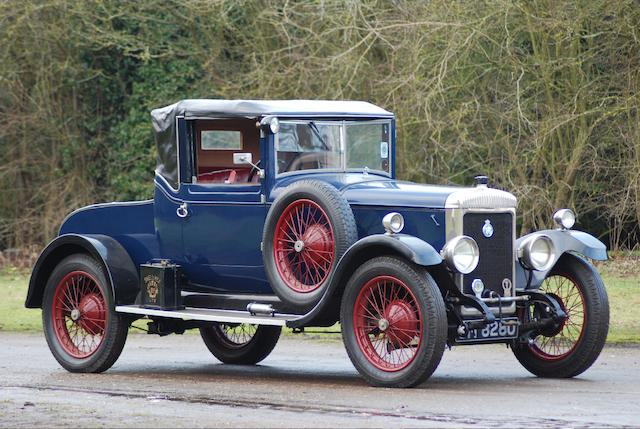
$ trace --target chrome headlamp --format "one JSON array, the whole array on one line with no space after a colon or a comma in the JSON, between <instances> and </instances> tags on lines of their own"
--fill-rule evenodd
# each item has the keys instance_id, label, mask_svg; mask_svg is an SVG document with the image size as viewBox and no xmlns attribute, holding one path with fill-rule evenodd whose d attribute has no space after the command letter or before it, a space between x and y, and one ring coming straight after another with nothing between
<instances>
[{"instance_id":1,"label":"chrome headlamp","mask_svg":"<svg viewBox=\"0 0 640 429\"><path fill-rule=\"evenodd\" d=\"M382 220L382 224L387 234L398 233L403 229L404 225L404 220L403 216L399 213L395 212L392 212L385 215Z\"/></svg>"},{"instance_id":2,"label":"chrome headlamp","mask_svg":"<svg viewBox=\"0 0 640 429\"><path fill-rule=\"evenodd\" d=\"M524 263L527 267L535 270L544 271L549 269L555 260L555 247L550 237L543 234L535 234L523 241L518 249L518 256Z\"/></svg>"},{"instance_id":3,"label":"chrome headlamp","mask_svg":"<svg viewBox=\"0 0 640 429\"><path fill-rule=\"evenodd\" d=\"M574 226L576 219L575 213L569 209L561 209L554 212L553 219L556 224L558 228L565 230L570 229Z\"/></svg>"},{"instance_id":4,"label":"chrome headlamp","mask_svg":"<svg viewBox=\"0 0 640 429\"><path fill-rule=\"evenodd\" d=\"M258 124L260 128L267 129L273 134L277 134L280 126L278 118L274 116L266 116L260 120Z\"/></svg>"},{"instance_id":5,"label":"chrome headlamp","mask_svg":"<svg viewBox=\"0 0 640 429\"><path fill-rule=\"evenodd\" d=\"M477 267L479 260L479 249L475 240L468 236L457 236L447 242L441 252L442 257L451 268L462 274L469 274Z\"/></svg>"}]
</instances>

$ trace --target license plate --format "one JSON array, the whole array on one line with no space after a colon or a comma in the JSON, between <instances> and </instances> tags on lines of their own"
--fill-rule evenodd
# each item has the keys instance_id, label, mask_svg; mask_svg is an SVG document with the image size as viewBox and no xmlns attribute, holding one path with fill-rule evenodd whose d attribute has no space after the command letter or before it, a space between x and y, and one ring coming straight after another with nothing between
<instances>
[{"instance_id":1,"label":"license plate","mask_svg":"<svg viewBox=\"0 0 640 429\"><path fill-rule=\"evenodd\" d=\"M483 328L473 329L467 332L466 336L458 338L458 342L475 341L481 341L499 339L505 339L516 338L518 335L518 331L517 318L503 318L505 319L495 321L487 325ZM502 323L507 321L507 324Z\"/></svg>"}]
</instances>

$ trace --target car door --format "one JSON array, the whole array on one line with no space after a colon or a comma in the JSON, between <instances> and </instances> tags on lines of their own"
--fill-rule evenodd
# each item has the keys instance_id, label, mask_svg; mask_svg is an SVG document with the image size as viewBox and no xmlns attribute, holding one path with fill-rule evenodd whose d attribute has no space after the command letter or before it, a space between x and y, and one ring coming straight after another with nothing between
<instances>
[{"instance_id":1,"label":"car door","mask_svg":"<svg viewBox=\"0 0 640 429\"><path fill-rule=\"evenodd\" d=\"M189 288L193 290L228 292L267 292L271 290L265 276L262 259L261 245L262 233L267 210L264 200L264 188L257 169L249 164L240 165L233 162L233 154L250 154L253 165L259 162L261 151L259 133L255 126L255 120L196 120L193 129L193 173L189 183L182 183L180 193L181 210L177 212L182 224L183 269L187 277Z\"/></svg>"}]
</instances>

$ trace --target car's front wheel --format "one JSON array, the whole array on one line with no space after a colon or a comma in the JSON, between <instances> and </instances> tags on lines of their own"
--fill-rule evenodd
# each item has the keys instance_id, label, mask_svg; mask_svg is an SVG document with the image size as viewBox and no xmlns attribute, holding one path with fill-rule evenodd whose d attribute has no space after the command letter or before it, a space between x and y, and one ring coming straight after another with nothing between
<instances>
[{"instance_id":1,"label":"car's front wheel","mask_svg":"<svg viewBox=\"0 0 640 429\"><path fill-rule=\"evenodd\" d=\"M274 349L281 334L281 327L261 325L230 323L214 323L200 328L200 333L207 347L214 356L222 362L229 364L252 365L264 360Z\"/></svg>"},{"instance_id":2,"label":"car's front wheel","mask_svg":"<svg viewBox=\"0 0 640 429\"><path fill-rule=\"evenodd\" d=\"M341 323L343 339L350 359L362 376L372 385L388 387L410 387L421 383L431 375L441 360L446 340L447 324L444 302L435 282L426 270L394 257L378 257L367 262L356 270L347 284L341 306Z\"/></svg>"},{"instance_id":3,"label":"car's front wheel","mask_svg":"<svg viewBox=\"0 0 640 429\"><path fill-rule=\"evenodd\" d=\"M83 254L76 254L63 259L52 272L45 287L42 312L44 333L49 347L57 361L67 370L73 372L101 372L110 368L120 355L126 340L129 323L127 319L114 311L113 299L103 267L92 258Z\"/></svg>"},{"instance_id":4,"label":"car's front wheel","mask_svg":"<svg viewBox=\"0 0 640 429\"><path fill-rule=\"evenodd\" d=\"M607 294L601 278L592 266L582 258L566 253L559 260L540 287L540 291L548 294L558 302L568 317L563 323L556 327L535 333L528 342L515 342L512 348L517 359L528 371L540 377L566 378L575 376L583 372L593 364L599 355L605 343L608 331L609 319L609 307ZM528 318L535 318L538 307L533 305L523 310L528 312Z\"/></svg>"}]
</instances>

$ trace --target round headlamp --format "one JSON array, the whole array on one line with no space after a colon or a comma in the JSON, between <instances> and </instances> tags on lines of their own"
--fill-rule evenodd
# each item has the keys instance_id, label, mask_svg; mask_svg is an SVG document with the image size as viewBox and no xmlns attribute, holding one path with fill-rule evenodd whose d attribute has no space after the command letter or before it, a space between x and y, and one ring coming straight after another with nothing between
<instances>
[{"instance_id":1,"label":"round headlamp","mask_svg":"<svg viewBox=\"0 0 640 429\"><path fill-rule=\"evenodd\" d=\"M575 213L569 209L560 209L553 214L553 219L557 226L562 229L570 229L574 226L576 219Z\"/></svg>"},{"instance_id":2,"label":"round headlamp","mask_svg":"<svg viewBox=\"0 0 640 429\"><path fill-rule=\"evenodd\" d=\"M477 267L479 260L479 251L478 246L474 239L468 236L457 236L446 243L441 252L442 257L450 267L462 274L467 274L472 272Z\"/></svg>"},{"instance_id":3,"label":"round headlamp","mask_svg":"<svg viewBox=\"0 0 640 429\"><path fill-rule=\"evenodd\" d=\"M392 212L385 215L382 220L382 224L387 234L395 233L399 233L403 229L404 225L404 220L403 216L399 213L395 212Z\"/></svg>"},{"instance_id":4,"label":"round headlamp","mask_svg":"<svg viewBox=\"0 0 640 429\"><path fill-rule=\"evenodd\" d=\"M555 260L555 247L552 240L546 235L538 234L530 237L521 244L518 250L518 255L527 267L535 270L544 271L549 269Z\"/></svg>"},{"instance_id":5,"label":"round headlamp","mask_svg":"<svg viewBox=\"0 0 640 429\"><path fill-rule=\"evenodd\" d=\"M258 125L264 129L268 129L271 133L276 134L278 133L280 125L279 122L278 118L274 116L267 116L261 119Z\"/></svg>"}]
</instances>

